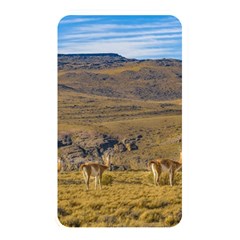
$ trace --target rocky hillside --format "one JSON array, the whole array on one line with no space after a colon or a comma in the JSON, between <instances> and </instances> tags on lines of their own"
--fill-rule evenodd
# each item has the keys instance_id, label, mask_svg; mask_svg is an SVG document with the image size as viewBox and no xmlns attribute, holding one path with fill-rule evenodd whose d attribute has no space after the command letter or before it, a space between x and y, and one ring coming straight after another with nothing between
<instances>
[{"instance_id":1,"label":"rocky hillside","mask_svg":"<svg viewBox=\"0 0 240 240\"><path fill-rule=\"evenodd\" d=\"M62 161L63 159L65 163L64 170L66 171L77 170L82 163L91 161L96 162L102 162L102 156L105 152L109 152L111 155L112 170L125 170L130 169L130 166L126 164L124 166L119 160L120 154L127 151L130 152L138 149L137 143L141 140L142 136L143 135L139 135L134 138L128 139L120 139L117 137L113 137L105 134L101 134L96 132L79 132L70 135L68 134L63 134L59 135L58 140L59 156L60 154Z\"/></svg>"},{"instance_id":2,"label":"rocky hillside","mask_svg":"<svg viewBox=\"0 0 240 240\"><path fill-rule=\"evenodd\" d=\"M131 60L114 53L104 54L106 53L98 54L59 54L58 57L58 66L59 70L68 70L89 69L103 69L115 67L124 66L124 63L129 62L135 62L138 60L131 59Z\"/></svg>"},{"instance_id":3,"label":"rocky hillside","mask_svg":"<svg viewBox=\"0 0 240 240\"><path fill-rule=\"evenodd\" d=\"M151 60L144 60L128 59L117 54L110 53L112 54L73 54L65 55L61 54L58 56L59 84L59 91L73 91L81 93L103 96L121 98L148 100L172 100L181 98L182 94L181 90L182 86L182 64L180 60L169 59Z\"/></svg>"},{"instance_id":4,"label":"rocky hillside","mask_svg":"<svg viewBox=\"0 0 240 240\"><path fill-rule=\"evenodd\" d=\"M181 61L172 59L144 60L128 59L117 54L76 54L72 55L58 55L58 156L64 160L66 171L78 170L81 163L90 161L101 162L103 153L110 151L112 156L112 170L146 170L146 161L160 157L165 157L177 160L181 149L181 127L182 65Z\"/></svg>"}]
</instances>

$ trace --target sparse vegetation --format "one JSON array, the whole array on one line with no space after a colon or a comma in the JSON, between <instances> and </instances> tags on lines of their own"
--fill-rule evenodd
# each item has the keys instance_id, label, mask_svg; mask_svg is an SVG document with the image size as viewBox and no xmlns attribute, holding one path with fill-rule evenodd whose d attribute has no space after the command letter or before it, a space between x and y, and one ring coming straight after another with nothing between
<instances>
[{"instance_id":1,"label":"sparse vegetation","mask_svg":"<svg viewBox=\"0 0 240 240\"><path fill-rule=\"evenodd\" d=\"M173 226L179 222L181 218L182 195L181 172L176 174L173 187L170 188L168 175L163 173L161 177L160 186L154 186L152 173L147 170L147 161L160 157L178 160L181 149L182 133L181 78L181 62L176 60L150 60L145 61L129 60L118 55L108 56L94 56L90 60L86 58L59 56L58 103L58 155L65 161L64 168L58 175L58 216L61 223L66 226L73 227L158 227ZM111 148L114 152L111 160L114 166L113 171L104 172L102 181L103 189L94 191L93 179L90 183L90 190L87 192L79 166L86 161L101 161L101 156L105 150Z\"/></svg>"},{"instance_id":2,"label":"sparse vegetation","mask_svg":"<svg viewBox=\"0 0 240 240\"><path fill-rule=\"evenodd\" d=\"M143 137L137 141L138 150L120 152L116 152L114 156L114 162L119 165L128 165L132 169L146 169L146 165L145 161L153 159L157 157L165 157L178 160L181 147L181 102L177 101L171 101L172 105L167 107L169 110L174 109L178 111L160 113L162 101L147 101L118 99L95 96L85 96L84 99L78 97L83 94L70 92L59 92L59 118L58 123L59 131L59 135L66 133L71 134L73 143L85 145L88 147L93 147L101 140L98 134L106 134L120 141L127 139L136 138L139 134ZM125 113L126 106L137 105L139 110L133 110ZM59 148L59 157L69 151L68 147ZM71 163L72 167L68 164L68 169L77 170L76 163ZM72 101L79 108L73 108L69 106ZM94 101L88 104L85 102L92 98ZM79 140L79 134L87 136ZM159 114L152 114L155 110ZM134 113L138 111L138 115ZM81 156L78 157L83 160Z\"/></svg>"},{"instance_id":3,"label":"sparse vegetation","mask_svg":"<svg viewBox=\"0 0 240 240\"><path fill-rule=\"evenodd\" d=\"M94 191L94 183L93 178L90 184L90 190L87 192L81 172L64 172L59 174L58 195L58 216L61 223L66 226L73 227L79 226L84 227L143 227L172 226L178 223L181 218L181 173L177 173L177 177L175 181L175 185L171 187L163 181L162 186L154 186L150 180L152 176L150 172L146 171L127 171L123 172L107 172L103 179L107 180L103 186L102 190ZM167 177L163 175L163 180ZM109 179L111 179L109 184Z\"/></svg>"}]
</instances>

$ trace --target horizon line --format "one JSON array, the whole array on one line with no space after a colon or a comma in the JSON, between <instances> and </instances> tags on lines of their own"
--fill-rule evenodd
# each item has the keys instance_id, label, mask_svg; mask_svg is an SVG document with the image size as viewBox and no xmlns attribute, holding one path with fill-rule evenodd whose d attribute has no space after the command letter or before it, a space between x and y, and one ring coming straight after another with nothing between
<instances>
[{"instance_id":1,"label":"horizon line","mask_svg":"<svg viewBox=\"0 0 240 240\"><path fill-rule=\"evenodd\" d=\"M95 52L97 53L57 53L57 55L117 55L127 59L142 60L161 60L166 59L170 60L169 59L182 61L182 59L180 58L170 58L172 57L168 58L165 57L161 58L139 58L141 59L137 58L128 58L124 56L117 53L110 52L108 53L104 53L98 52L100 53Z\"/></svg>"}]
</instances>

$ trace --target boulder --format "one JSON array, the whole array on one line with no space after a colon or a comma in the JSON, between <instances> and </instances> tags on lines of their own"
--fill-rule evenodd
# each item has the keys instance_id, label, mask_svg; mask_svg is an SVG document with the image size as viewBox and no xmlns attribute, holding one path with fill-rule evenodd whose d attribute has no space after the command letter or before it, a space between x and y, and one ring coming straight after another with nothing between
<instances>
[{"instance_id":1,"label":"boulder","mask_svg":"<svg viewBox=\"0 0 240 240\"><path fill-rule=\"evenodd\" d=\"M114 147L114 152L121 152L119 153L124 152L127 150L126 146L122 143L117 143L119 144L115 144Z\"/></svg>"},{"instance_id":2,"label":"boulder","mask_svg":"<svg viewBox=\"0 0 240 240\"><path fill-rule=\"evenodd\" d=\"M114 165L112 164L110 168L110 171L125 171L130 169L129 166L125 165Z\"/></svg>"},{"instance_id":3,"label":"boulder","mask_svg":"<svg viewBox=\"0 0 240 240\"><path fill-rule=\"evenodd\" d=\"M95 147L87 149L87 155L89 155L95 158L97 158L101 157L100 151L98 147Z\"/></svg>"},{"instance_id":4,"label":"boulder","mask_svg":"<svg viewBox=\"0 0 240 240\"><path fill-rule=\"evenodd\" d=\"M70 136L71 135L61 135L63 136L59 136L58 141L58 148L66 146L72 145L72 140Z\"/></svg>"},{"instance_id":5,"label":"boulder","mask_svg":"<svg viewBox=\"0 0 240 240\"><path fill-rule=\"evenodd\" d=\"M118 140L115 139L105 135L104 134L103 139L102 144L101 142L99 146L100 148L101 150L102 148L102 152L103 152L110 148L114 148L114 145L118 143Z\"/></svg>"},{"instance_id":6,"label":"boulder","mask_svg":"<svg viewBox=\"0 0 240 240\"><path fill-rule=\"evenodd\" d=\"M128 143L125 145L128 151L138 150L136 149L138 149L138 147L135 142L131 142L129 143Z\"/></svg>"},{"instance_id":7,"label":"boulder","mask_svg":"<svg viewBox=\"0 0 240 240\"><path fill-rule=\"evenodd\" d=\"M140 140L143 136L142 135L138 135L136 139L136 140Z\"/></svg>"}]
</instances>

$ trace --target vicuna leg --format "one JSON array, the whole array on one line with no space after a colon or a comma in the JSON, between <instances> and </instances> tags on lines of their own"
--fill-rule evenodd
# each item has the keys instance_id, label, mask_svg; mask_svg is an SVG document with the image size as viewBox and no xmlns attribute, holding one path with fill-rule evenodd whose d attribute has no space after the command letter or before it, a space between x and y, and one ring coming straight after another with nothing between
<instances>
[{"instance_id":1,"label":"vicuna leg","mask_svg":"<svg viewBox=\"0 0 240 240\"><path fill-rule=\"evenodd\" d=\"M160 172L158 172L155 168L154 175L154 184L156 185L160 185Z\"/></svg>"},{"instance_id":2,"label":"vicuna leg","mask_svg":"<svg viewBox=\"0 0 240 240\"><path fill-rule=\"evenodd\" d=\"M161 170L157 168L155 169L156 173L156 185L160 185L160 182Z\"/></svg>"},{"instance_id":3,"label":"vicuna leg","mask_svg":"<svg viewBox=\"0 0 240 240\"><path fill-rule=\"evenodd\" d=\"M161 172L159 170L157 173L157 184L160 185L160 180Z\"/></svg>"},{"instance_id":4,"label":"vicuna leg","mask_svg":"<svg viewBox=\"0 0 240 240\"><path fill-rule=\"evenodd\" d=\"M160 180L161 172L161 168L159 166L155 165L154 166L155 180L155 185L160 185Z\"/></svg>"},{"instance_id":5,"label":"vicuna leg","mask_svg":"<svg viewBox=\"0 0 240 240\"><path fill-rule=\"evenodd\" d=\"M173 186L174 173L173 169L170 169L169 172L169 176L170 186Z\"/></svg>"},{"instance_id":6,"label":"vicuna leg","mask_svg":"<svg viewBox=\"0 0 240 240\"><path fill-rule=\"evenodd\" d=\"M157 185L158 185L159 176L157 172L155 172L155 174L154 179L155 177L154 184Z\"/></svg>"},{"instance_id":7,"label":"vicuna leg","mask_svg":"<svg viewBox=\"0 0 240 240\"><path fill-rule=\"evenodd\" d=\"M87 182L87 179L84 169L83 172L83 177L86 185Z\"/></svg>"},{"instance_id":8,"label":"vicuna leg","mask_svg":"<svg viewBox=\"0 0 240 240\"><path fill-rule=\"evenodd\" d=\"M89 184L90 176L87 174L86 169L83 169L83 174L87 189L88 191L89 189Z\"/></svg>"},{"instance_id":9,"label":"vicuna leg","mask_svg":"<svg viewBox=\"0 0 240 240\"><path fill-rule=\"evenodd\" d=\"M96 176L95 179L95 191L97 189L97 185L99 176Z\"/></svg>"},{"instance_id":10,"label":"vicuna leg","mask_svg":"<svg viewBox=\"0 0 240 240\"><path fill-rule=\"evenodd\" d=\"M153 163L151 166L151 168L153 175L154 185L158 185L157 184L158 175L154 165Z\"/></svg>"},{"instance_id":11,"label":"vicuna leg","mask_svg":"<svg viewBox=\"0 0 240 240\"><path fill-rule=\"evenodd\" d=\"M87 190L89 190L89 186L90 176L87 175Z\"/></svg>"},{"instance_id":12,"label":"vicuna leg","mask_svg":"<svg viewBox=\"0 0 240 240\"><path fill-rule=\"evenodd\" d=\"M101 190L102 188L102 175L100 173L99 180L99 184Z\"/></svg>"}]
</instances>

